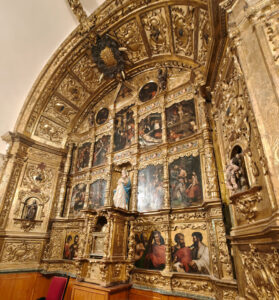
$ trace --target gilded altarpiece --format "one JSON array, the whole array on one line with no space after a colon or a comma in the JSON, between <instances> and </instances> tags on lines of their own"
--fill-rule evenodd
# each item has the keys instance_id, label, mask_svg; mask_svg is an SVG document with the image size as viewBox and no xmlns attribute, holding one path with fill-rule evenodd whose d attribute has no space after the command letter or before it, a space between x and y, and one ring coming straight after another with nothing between
<instances>
[{"instance_id":1,"label":"gilded altarpiece","mask_svg":"<svg viewBox=\"0 0 279 300\"><path fill-rule=\"evenodd\" d=\"M217 84L213 92L213 108L212 112L215 125L215 136L218 147L219 158L223 171L220 175L220 181L223 186L223 198L227 199L226 203L230 208L233 225L230 232L237 273L237 278L240 283L240 295L248 299L266 299L270 298L277 299L278 295L278 275L275 270L278 266L278 243L274 242L275 235L268 230L268 223L272 222L270 218L277 208L276 202L264 151L253 109L234 41L229 40L227 49L220 68Z\"/></svg>"},{"instance_id":2,"label":"gilded altarpiece","mask_svg":"<svg viewBox=\"0 0 279 300\"><path fill-rule=\"evenodd\" d=\"M206 103L200 88L205 84L213 47L212 10L205 1L190 2L138 1L106 1L96 17L95 13L88 18L79 1L69 2L81 25L59 51L32 92L17 128L22 134L11 136L7 174L1 210L0 223L3 233L0 240L0 263L9 270L21 264L49 273L61 272L85 281L107 286L130 281L135 287L199 299L234 299L237 294L226 238L209 115ZM105 78L92 59L88 46L96 42L96 34L103 38L107 34L116 40L125 55L125 69L113 78ZM252 193L257 196L255 203L261 203L261 192L269 187L256 178L254 182L247 181L248 190L253 185ZM115 61L107 48L102 57L114 65ZM258 216L255 211L250 217L251 221ZM12 236L15 230L20 238ZM249 163L254 161L251 153ZM247 168L247 176L250 181L250 174Z\"/></svg>"}]
</instances>

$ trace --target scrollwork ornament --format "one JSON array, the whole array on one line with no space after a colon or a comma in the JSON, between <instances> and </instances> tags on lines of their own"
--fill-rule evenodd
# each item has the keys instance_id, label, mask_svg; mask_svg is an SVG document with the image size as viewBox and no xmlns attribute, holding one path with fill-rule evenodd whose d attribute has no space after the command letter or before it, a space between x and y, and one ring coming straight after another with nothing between
<instances>
[{"instance_id":1,"label":"scrollwork ornament","mask_svg":"<svg viewBox=\"0 0 279 300\"><path fill-rule=\"evenodd\" d=\"M148 41L152 50L153 54L160 54L165 53L170 51L169 46L167 28L167 23L165 18L165 14L163 8L159 8L154 10L147 13L143 16L142 21L148 37Z\"/></svg>"},{"instance_id":2,"label":"scrollwork ornament","mask_svg":"<svg viewBox=\"0 0 279 300\"><path fill-rule=\"evenodd\" d=\"M119 28L116 32L116 34L122 46L127 48L127 54L129 59L133 62L135 62L146 57L146 53L142 39L141 35L140 34L138 26L135 20L134 20Z\"/></svg>"},{"instance_id":3,"label":"scrollwork ornament","mask_svg":"<svg viewBox=\"0 0 279 300\"><path fill-rule=\"evenodd\" d=\"M245 295L250 299L275 299L279 298L279 278L278 274L279 264L279 257L278 250L272 246L273 253L260 253L258 249L253 245L250 244L250 251L245 251L241 253L241 257L246 280Z\"/></svg>"},{"instance_id":4,"label":"scrollwork ornament","mask_svg":"<svg viewBox=\"0 0 279 300\"><path fill-rule=\"evenodd\" d=\"M33 165L33 164L28 166L25 172L25 175L23 179L22 184L24 187L28 187L32 192L38 192L42 191L51 190L52 185L52 181L54 177L54 173L52 169L46 167L45 163L41 162L43 163L41 163L37 165Z\"/></svg>"},{"instance_id":5,"label":"scrollwork ornament","mask_svg":"<svg viewBox=\"0 0 279 300\"><path fill-rule=\"evenodd\" d=\"M40 252L41 248L41 244L33 243L29 243L25 241L21 242L13 242L7 243L5 244L2 256L2 262L19 262L23 263L26 262L30 262L39 260L41 254Z\"/></svg>"},{"instance_id":6,"label":"scrollwork ornament","mask_svg":"<svg viewBox=\"0 0 279 300\"><path fill-rule=\"evenodd\" d=\"M179 54L183 54L187 56L192 57L193 53L193 43L194 21L194 14L195 8L188 6L175 6L171 8L172 19L173 27L173 32L174 32L176 52Z\"/></svg>"}]
</instances>

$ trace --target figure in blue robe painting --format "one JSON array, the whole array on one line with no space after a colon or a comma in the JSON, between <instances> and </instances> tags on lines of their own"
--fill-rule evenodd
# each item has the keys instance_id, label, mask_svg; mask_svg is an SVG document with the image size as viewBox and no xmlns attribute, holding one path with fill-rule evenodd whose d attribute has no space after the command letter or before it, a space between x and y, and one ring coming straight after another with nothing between
<instances>
[{"instance_id":1,"label":"figure in blue robe painting","mask_svg":"<svg viewBox=\"0 0 279 300\"><path fill-rule=\"evenodd\" d=\"M126 168L123 168L121 174L121 176L118 181L116 190L114 190L114 194L113 198L114 206L128 210L129 201L130 197L131 187L131 183L128 172L127 172Z\"/></svg>"}]
</instances>

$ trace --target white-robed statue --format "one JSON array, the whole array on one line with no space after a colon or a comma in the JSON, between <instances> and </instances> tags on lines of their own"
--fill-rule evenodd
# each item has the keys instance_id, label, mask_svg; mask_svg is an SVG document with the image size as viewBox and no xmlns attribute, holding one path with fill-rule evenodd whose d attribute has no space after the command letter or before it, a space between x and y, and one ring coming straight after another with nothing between
<instances>
[{"instance_id":1,"label":"white-robed statue","mask_svg":"<svg viewBox=\"0 0 279 300\"><path fill-rule=\"evenodd\" d=\"M128 210L129 198L130 200L131 183L127 170L124 168L123 167L121 174L121 176L118 181L116 190L114 190L114 194L113 198L114 206Z\"/></svg>"}]
</instances>

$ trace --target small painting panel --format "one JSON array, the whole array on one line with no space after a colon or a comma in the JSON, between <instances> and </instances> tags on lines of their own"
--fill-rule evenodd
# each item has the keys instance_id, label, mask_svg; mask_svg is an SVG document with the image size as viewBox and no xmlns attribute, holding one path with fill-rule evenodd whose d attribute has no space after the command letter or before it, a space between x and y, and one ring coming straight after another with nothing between
<instances>
[{"instance_id":1,"label":"small painting panel","mask_svg":"<svg viewBox=\"0 0 279 300\"><path fill-rule=\"evenodd\" d=\"M105 200L106 182L106 180L100 179L90 184L89 193L89 208L92 209L96 209L104 206Z\"/></svg>"},{"instance_id":2,"label":"small painting panel","mask_svg":"<svg viewBox=\"0 0 279 300\"><path fill-rule=\"evenodd\" d=\"M123 84L118 94L117 100L120 101L125 100L129 98L133 97L133 93L132 89Z\"/></svg>"},{"instance_id":3,"label":"small painting panel","mask_svg":"<svg viewBox=\"0 0 279 300\"><path fill-rule=\"evenodd\" d=\"M64 247L63 255L63 259L73 260L76 256L77 258L79 243L79 235L75 233L71 232L68 232L66 236Z\"/></svg>"},{"instance_id":4,"label":"small painting panel","mask_svg":"<svg viewBox=\"0 0 279 300\"><path fill-rule=\"evenodd\" d=\"M99 125L103 124L107 121L109 113L109 110L106 108L102 108L97 114L96 119L96 123Z\"/></svg>"},{"instance_id":5,"label":"small painting panel","mask_svg":"<svg viewBox=\"0 0 279 300\"><path fill-rule=\"evenodd\" d=\"M143 102L144 102L148 101L152 99L156 96L158 90L158 86L157 83L153 82L148 82L150 83L145 84L141 89L139 93L139 99Z\"/></svg>"},{"instance_id":6,"label":"small painting panel","mask_svg":"<svg viewBox=\"0 0 279 300\"><path fill-rule=\"evenodd\" d=\"M171 233L172 241L171 253L172 259L172 268L174 272L187 273L210 274L210 262L208 245L207 234L205 230L196 231L189 229L184 229L182 230L176 230Z\"/></svg>"},{"instance_id":7,"label":"small painting panel","mask_svg":"<svg viewBox=\"0 0 279 300\"><path fill-rule=\"evenodd\" d=\"M135 137L134 138L135 132L135 124L133 114L131 107L128 107L116 113L114 124L115 124L114 133L114 151L118 151L129 147L134 141Z\"/></svg>"},{"instance_id":8,"label":"small painting panel","mask_svg":"<svg viewBox=\"0 0 279 300\"><path fill-rule=\"evenodd\" d=\"M94 148L93 159L93 167L96 166L105 164L107 160L107 156L106 156L109 150L110 142L110 135L103 135L99 140L95 142Z\"/></svg>"},{"instance_id":9,"label":"small painting panel","mask_svg":"<svg viewBox=\"0 0 279 300\"><path fill-rule=\"evenodd\" d=\"M88 167L89 164L90 152L91 143L87 142L88 143L84 143L78 150L78 153L76 167L77 171L79 171L83 169L84 168Z\"/></svg>"},{"instance_id":10,"label":"small painting panel","mask_svg":"<svg viewBox=\"0 0 279 300\"><path fill-rule=\"evenodd\" d=\"M178 208L187 207L200 204L203 198L202 191L201 169L200 164L200 157L191 155L180 158L169 164L169 172L170 192L171 208Z\"/></svg>"},{"instance_id":11,"label":"small painting panel","mask_svg":"<svg viewBox=\"0 0 279 300\"><path fill-rule=\"evenodd\" d=\"M81 184L78 184L73 188L71 201L70 210L70 215L77 216L79 215L79 211L84 208L85 199L86 185L83 183L79 183Z\"/></svg>"},{"instance_id":12,"label":"small painting panel","mask_svg":"<svg viewBox=\"0 0 279 300\"><path fill-rule=\"evenodd\" d=\"M195 111L195 107L194 100L187 100L189 101L184 100L184 101L174 104L166 109L167 131L167 137L169 142L179 141L180 140L193 134L197 131Z\"/></svg>"},{"instance_id":13,"label":"small painting panel","mask_svg":"<svg viewBox=\"0 0 279 300\"><path fill-rule=\"evenodd\" d=\"M158 210L163 208L164 195L163 182L163 165L150 165L143 169L138 171L138 196L137 194L138 202L138 211L142 212L147 211Z\"/></svg>"},{"instance_id":14,"label":"small painting panel","mask_svg":"<svg viewBox=\"0 0 279 300\"><path fill-rule=\"evenodd\" d=\"M152 146L160 144L162 141L162 125L161 114L159 113L152 113L142 120L140 121L139 126L139 139L140 147L143 148L148 146Z\"/></svg>"},{"instance_id":15,"label":"small painting panel","mask_svg":"<svg viewBox=\"0 0 279 300\"><path fill-rule=\"evenodd\" d=\"M160 231L156 231L138 233L135 236L136 241L135 252L135 266L138 268L158 270L162 270L165 268L166 260L166 249L165 240Z\"/></svg>"}]
</instances>

